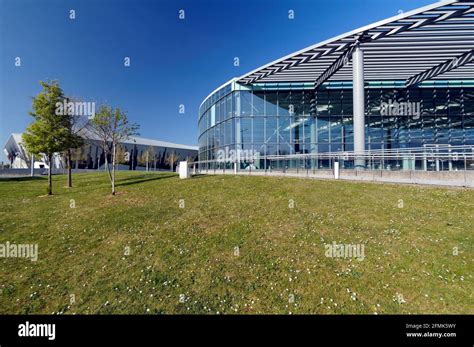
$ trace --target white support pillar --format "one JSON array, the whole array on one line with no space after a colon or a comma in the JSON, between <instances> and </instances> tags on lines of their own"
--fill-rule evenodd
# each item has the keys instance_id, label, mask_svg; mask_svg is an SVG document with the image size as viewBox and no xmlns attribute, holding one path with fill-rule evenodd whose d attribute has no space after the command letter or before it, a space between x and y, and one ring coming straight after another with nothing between
<instances>
[{"instance_id":1,"label":"white support pillar","mask_svg":"<svg viewBox=\"0 0 474 347\"><path fill-rule=\"evenodd\" d=\"M32 154L31 157L31 164L30 171L31 169L30 176L33 177L34 177L34 162L35 164L34 154Z\"/></svg>"},{"instance_id":2,"label":"white support pillar","mask_svg":"<svg viewBox=\"0 0 474 347\"><path fill-rule=\"evenodd\" d=\"M358 45L352 55L353 77L353 123L354 145L354 151L356 152L355 165L355 170L360 170L365 168L365 159L362 157L357 158L357 153L363 153L365 150L365 104L364 81L364 59L363 52Z\"/></svg>"}]
</instances>

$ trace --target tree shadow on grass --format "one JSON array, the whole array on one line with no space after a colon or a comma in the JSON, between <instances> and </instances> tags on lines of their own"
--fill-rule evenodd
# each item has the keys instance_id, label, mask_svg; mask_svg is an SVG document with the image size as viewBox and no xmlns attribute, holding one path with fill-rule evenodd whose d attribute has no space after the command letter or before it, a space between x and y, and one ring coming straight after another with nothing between
<instances>
[{"instance_id":1,"label":"tree shadow on grass","mask_svg":"<svg viewBox=\"0 0 474 347\"><path fill-rule=\"evenodd\" d=\"M33 177L29 176L20 176L16 177L10 176L4 177L0 176L0 182L13 182L32 181L37 181L44 180L48 179L46 177L42 177L34 176Z\"/></svg>"},{"instance_id":2,"label":"tree shadow on grass","mask_svg":"<svg viewBox=\"0 0 474 347\"><path fill-rule=\"evenodd\" d=\"M174 175L174 173L168 172L164 173L153 173L139 174L133 175L123 178L118 178L117 177L116 182L121 182L135 180L139 179L139 180L143 179L147 179L154 178L162 176L160 175L167 177L171 175ZM117 171L117 173L122 172L126 172L124 171ZM134 171L130 171L134 173L136 172Z\"/></svg>"},{"instance_id":3,"label":"tree shadow on grass","mask_svg":"<svg viewBox=\"0 0 474 347\"><path fill-rule=\"evenodd\" d=\"M171 178L176 177L176 174L172 173L168 174L161 174L156 176L150 177L149 175L145 175L130 177L123 179L117 180L116 185L117 187L121 186L125 186L143 183L146 182L157 180Z\"/></svg>"}]
</instances>

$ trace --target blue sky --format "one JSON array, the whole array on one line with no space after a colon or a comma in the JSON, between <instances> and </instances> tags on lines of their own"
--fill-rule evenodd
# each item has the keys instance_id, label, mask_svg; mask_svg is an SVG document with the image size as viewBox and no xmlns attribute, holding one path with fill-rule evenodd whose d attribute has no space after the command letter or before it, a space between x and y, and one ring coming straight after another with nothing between
<instances>
[{"instance_id":1,"label":"blue sky","mask_svg":"<svg viewBox=\"0 0 474 347\"><path fill-rule=\"evenodd\" d=\"M225 1L195 0L191 1L113 0L0 0L0 145L2 149L10 133L23 131L33 118L27 114L31 109L31 98L41 91L39 80L58 79L66 95L119 107L128 112L129 118L141 125L140 136L185 144L197 144L197 114L200 103L209 93L226 81L285 55L328 38L397 14L399 10L406 11L432 3L435 0L323 0L287 1L283 0ZM178 20L179 9L185 10L185 20ZM292 21L288 19L288 10L293 10L296 16ZM131 67L124 67L124 57L130 57ZM71 9L75 10L76 20L71 20L68 14ZM15 67L15 57L21 57L21 67ZM240 67L234 67L234 57L240 57ZM185 105L185 114L179 114L179 104ZM2 150L0 160L6 160Z\"/></svg>"}]
</instances>

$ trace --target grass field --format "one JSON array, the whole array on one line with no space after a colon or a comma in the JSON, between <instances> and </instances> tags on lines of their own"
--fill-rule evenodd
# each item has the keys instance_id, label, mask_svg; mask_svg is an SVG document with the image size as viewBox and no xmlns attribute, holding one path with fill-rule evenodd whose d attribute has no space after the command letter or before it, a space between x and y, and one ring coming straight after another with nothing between
<instances>
[{"instance_id":1,"label":"grass field","mask_svg":"<svg viewBox=\"0 0 474 347\"><path fill-rule=\"evenodd\" d=\"M22 258L0 258L0 313L52 314L95 313L105 314L208 313L238 314L269 313L371 314L398 313L474 313L473 282L474 190L263 177L227 176L198 176L188 180L180 180L171 173L118 172L117 196L111 196L108 180L104 173L74 175L74 188L65 188L65 176L54 176L54 196L46 196L46 179L0 180L0 243L38 244L39 256L36 262ZM325 245L333 242L364 245L365 259L325 257Z\"/></svg>"}]
</instances>

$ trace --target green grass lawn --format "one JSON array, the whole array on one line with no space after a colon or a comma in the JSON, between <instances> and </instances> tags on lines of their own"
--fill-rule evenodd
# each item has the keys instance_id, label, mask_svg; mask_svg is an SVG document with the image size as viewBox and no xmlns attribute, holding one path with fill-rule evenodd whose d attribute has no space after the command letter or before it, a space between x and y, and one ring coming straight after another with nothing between
<instances>
[{"instance_id":1,"label":"green grass lawn","mask_svg":"<svg viewBox=\"0 0 474 347\"><path fill-rule=\"evenodd\" d=\"M474 313L473 282L474 190L270 177L222 176L200 176L181 181L171 173L118 172L117 196L111 196L109 183L105 174L74 174L74 188L65 188L66 176L54 176L54 196L46 196L46 179L0 180L0 243L39 244L38 261L16 258L0 258L0 313L98 313L102 314L209 313L237 314L270 313L370 314L397 313ZM324 244L334 242L348 244L364 244L365 260L326 257Z\"/></svg>"}]
</instances>

